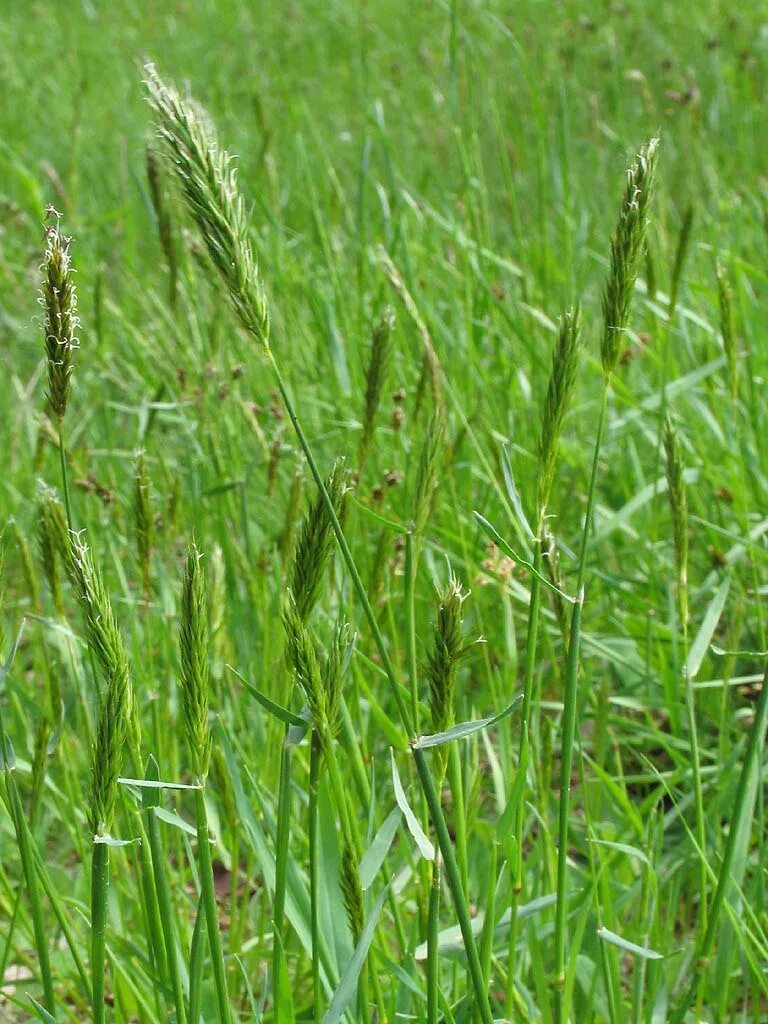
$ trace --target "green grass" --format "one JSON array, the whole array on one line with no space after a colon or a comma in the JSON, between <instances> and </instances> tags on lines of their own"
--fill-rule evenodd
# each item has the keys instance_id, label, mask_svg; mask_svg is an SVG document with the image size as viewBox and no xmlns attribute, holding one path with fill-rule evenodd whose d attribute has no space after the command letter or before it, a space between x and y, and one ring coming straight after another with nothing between
<instances>
[{"instance_id":1,"label":"green grass","mask_svg":"<svg viewBox=\"0 0 768 1024\"><path fill-rule=\"evenodd\" d=\"M16 4L0 24L0 280L3 599L0 716L0 1020L127 1021L390 1021L755 1022L767 1014L763 749L768 703L762 691L768 490L764 401L768 212L762 134L768 52L759 4L726 15L717 4L583 3L478 4L326 3L136 3ZM246 222L237 244L251 247L259 269L238 277L210 248L227 244L210 220L200 233L154 140L141 67L146 58L208 109L222 147L235 154ZM605 370L602 302L627 168L644 141L661 137L648 237L616 370ZM46 204L53 204L71 243L81 325L65 412L49 410L41 295ZM63 509L38 482L57 491L105 583L96 609L68 561ZM581 306L581 348L562 418L551 407L569 387L550 381L553 351L567 344L564 310ZM525 691L523 707L434 750L416 737L499 714ZM126 720L115 729L115 677L128 672ZM351 488L343 508L329 471L343 456ZM453 579L472 594L445 613ZM119 755L127 782L104 794Z\"/></svg>"}]
</instances>

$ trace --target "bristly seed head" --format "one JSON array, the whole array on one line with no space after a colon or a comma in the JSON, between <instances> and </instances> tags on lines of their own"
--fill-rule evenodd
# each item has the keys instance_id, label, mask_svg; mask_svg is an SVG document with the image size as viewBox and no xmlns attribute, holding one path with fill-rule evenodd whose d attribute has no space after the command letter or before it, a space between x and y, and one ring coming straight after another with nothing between
<instances>
[{"instance_id":1,"label":"bristly seed head","mask_svg":"<svg viewBox=\"0 0 768 1024\"><path fill-rule=\"evenodd\" d=\"M88 548L77 535L70 534L70 550L67 564L83 614L87 642L101 668L106 687L101 703L94 755L89 823L94 835L108 833L113 819L118 783L126 739L130 737L135 755L139 744L137 715L132 693L129 664L105 585Z\"/></svg>"},{"instance_id":2,"label":"bristly seed head","mask_svg":"<svg viewBox=\"0 0 768 1024\"><path fill-rule=\"evenodd\" d=\"M205 591L205 581L201 554L193 543L188 550L183 581L181 612L180 641L182 701L183 705L187 740L194 774L201 782L207 776L211 753L211 738L209 720L209 638Z\"/></svg>"},{"instance_id":3,"label":"bristly seed head","mask_svg":"<svg viewBox=\"0 0 768 1024\"><path fill-rule=\"evenodd\" d=\"M462 607L468 593L464 591L456 577L452 577L441 595L434 630L433 646L428 655L426 667L426 673L429 684L429 700L431 715L431 727L434 732L441 732L451 727L454 721L455 688L458 665L471 646L464 641Z\"/></svg>"},{"instance_id":4,"label":"bristly seed head","mask_svg":"<svg viewBox=\"0 0 768 1024\"><path fill-rule=\"evenodd\" d=\"M539 520L543 519L553 483L558 446L565 416L574 389L580 347L581 311L579 306L563 313L557 341L554 349L539 443L539 454L537 516Z\"/></svg>"},{"instance_id":5,"label":"bristly seed head","mask_svg":"<svg viewBox=\"0 0 768 1024\"><path fill-rule=\"evenodd\" d=\"M320 596L324 575L333 551L334 541L333 525L323 496L319 492L302 522L294 556L290 587L296 613L302 621L307 622ZM336 460L326 480L325 485L338 520L343 522L348 478L345 460L341 458Z\"/></svg>"},{"instance_id":6,"label":"bristly seed head","mask_svg":"<svg viewBox=\"0 0 768 1024\"><path fill-rule=\"evenodd\" d=\"M391 340L395 322L394 310L388 305L376 321L371 337L369 361L366 370L366 388L363 427L359 451L359 466L363 467L372 439L376 414L380 404L381 396L385 386L388 369L391 358Z\"/></svg>"},{"instance_id":7,"label":"bristly seed head","mask_svg":"<svg viewBox=\"0 0 768 1024\"><path fill-rule=\"evenodd\" d=\"M44 308L44 325L48 380L47 396L51 410L60 423L67 409L74 354L78 346L77 330L80 324L77 314L77 300L70 255L71 239L61 234L59 214L50 206L47 213L55 217L55 223L46 227L46 248L44 256L42 289L40 301Z\"/></svg>"},{"instance_id":8,"label":"bristly seed head","mask_svg":"<svg viewBox=\"0 0 768 1024\"><path fill-rule=\"evenodd\" d=\"M213 264L225 283L235 310L244 328L266 347L269 339L269 320L267 303L248 235L248 224L243 200L238 188L232 157L221 147L208 115L189 96L182 98L174 87L163 82L152 64L146 64L145 71L149 102L155 114L157 131L171 162L179 187Z\"/></svg>"},{"instance_id":9,"label":"bristly seed head","mask_svg":"<svg viewBox=\"0 0 768 1024\"><path fill-rule=\"evenodd\" d=\"M611 265L603 297L603 316L604 324L601 348L601 358L604 374L610 378L615 369L622 346L622 337L628 324L634 289L645 244L649 207L652 196L657 159L658 139L652 139L641 150L632 166L627 170L627 183L619 218L611 244Z\"/></svg>"}]
</instances>

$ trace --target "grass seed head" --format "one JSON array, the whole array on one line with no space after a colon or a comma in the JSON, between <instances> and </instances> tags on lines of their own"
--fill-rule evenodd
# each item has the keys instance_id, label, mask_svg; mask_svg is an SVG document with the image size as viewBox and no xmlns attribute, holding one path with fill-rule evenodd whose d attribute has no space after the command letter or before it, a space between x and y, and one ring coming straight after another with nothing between
<instances>
[{"instance_id":1,"label":"grass seed head","mask_svg":"<svg viewBox=\"0 0 768 1024\"><path fill-rule=\"evenodd\" d=\"M342 852L341 881L342 894L348 922L355 946L359 941L364 927L365 919L363 894L359 871L358 859L350 843L345 843Z\"/></svg>"},{"instance_id":2,"label":"grass seed head","mask_svg":"<svg viewBox=\"0 0 768 1024\"><path fill-rule=\"evenodd\" d=\"M154 113L158 135L168 156L189 212L197 227L211 261L227 287L234 309L243 327L262 344L268 345L269 319L266 298L248 235L248 223L232 157L221 147L209 117L189 96L183 98L173 86L162 81L151 63L144 68L149 101Z\"/></svg>"},{"instance_id":3,"label":"grass seed head","mask_svg":"<svg viewBox=\"0 0 768 1024\"><path fill-rule=\"evenodd\" d=\"M395 313L391 306L387 306L378 319L372 331L368 364L366 370L366 387L363 423L359 452L359 465L362 467L368 454L373 434L375 419L386 383L388 369L391 359L392 346L391 341L395 323Z\"/></svg>"},{"instance_id":4,"label":"grass seed head","mask_svg":"<svg viewBox=\"0 0 768 1024\"><path fill-rule=\"evenodd\" d=\"M604 374L609 377L614 372L622 346L624 333L628 324L634 289L644 249L657 160L658 140L653 138L643 147L627 173L627 182L619 218L611 244L610 268L603 297L603 335L601 349L601 358Z\"/></svg>"},{"instance_id":5,"label":"grass seed head","mask_svg":"<svg viewBox=\"0 0 768 1024\"><path fill-rule=\"evenodd\" d=\"M580 308L576 307L563 314L553 355L539 443L539 456L537 512L539 520L544 516L551 491L553 481L559 441L565 416L574 388L580 348L581 314Z\"/></svg>"},{"instance_id":6,"label":"grass seed head","mask_svg":"<svg viewBox=\"0 0 768 1024\"><path fill-rule=\"evenodd\" d=\"M328 734L329 726L325 688L323 682L323 676L314 641L306 622L299 613L293 598L289 595L283 606L282 618L286 645L286 659L304 693L309 709L313 725L322 739Z\"/></svg>"},{"instance_id":7,"label":"grass seed head","mask_svg":"<svg viewBox=\"0 0 768 1024\"><path fill-rule=\"evenodd\" d=\"M209 634L205 592L205 577L201 561L202 555L193 544L188 550L183 580L180 634L181 675L182 697L186 734L194 775L202 781L208 774L211 752L211 740L209 720Z\"/></svg>"},{"instance_id":8,"label":"grass seed head","mask_svg":"<svg viewBox=\"0 0 768 1024\"><path fill-rule=\"evenodd\" d=\"M151 589L150 565L154 524L150 502L150 485L144 450L138 450L135 455L134 468L134 524L136 532L137 555L141 572L145 597L149 596Z\"/></svg>"},{"instance_id":9,"label":"grass seed head","mask_svg":"<svg viewBox=\"0 0 768 1024\"><path fill-rule=\"evenodd\" d=\"M44 311L44 325L48 383L47 397L51 410L59 421L63 420L68 402L74 354L78 346L77 331L80 323L77 314L77 299L70 253L71 239L61 233L58 213L49 206L49 212L55 218L55 222L46 227L46 248L44 256L41 301Z\"/></svg>"},{"instance_id":10,"label":"grass seed head","mask_svg":"<svg viewBox=\"0 0 768 1024\"><path fill-rule=\"evenodd\" d=\"M468 648L464 637L462 607L467 595L457 579L453 576L441 595L434 629L433 644L427 659L426 672L429 685L429 702L431 714L431 727L433 732L441 732L451 727L454 721L455 686L458 665Z\"/></svg>"},{"instance_id":11,"label":"grass seed head","mask_svg":"<svg viewBox=\"0 0 768 1024\"><path fill-rule=\"evenodd\" d=\"M290 587L296 613L303 621L307 621L320 596L325 572L334 548L334 535L332 523L327 506L322 494L318 493L301 526L294 556ZM344 459L336 459L325 484L337 517L341 521L343 520L347 487L347 471Z\"/></svg>"}]
</instances>

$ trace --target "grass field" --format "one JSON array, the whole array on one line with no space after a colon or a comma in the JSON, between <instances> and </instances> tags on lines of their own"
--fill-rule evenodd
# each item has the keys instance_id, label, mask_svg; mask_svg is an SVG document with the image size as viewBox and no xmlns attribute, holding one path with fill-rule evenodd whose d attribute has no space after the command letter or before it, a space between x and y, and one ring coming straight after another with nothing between
<instances>
[{"instance_id":1,"label":"grass field","mask_svg":"<svg viewBox=\"0 0 768 1024\"><path fill-rule=\"evenodd\" d=\"M765 406L768 190L763 128L768 66L768 23L759 4L561 3L242 2L215 0L171 3L6 3L0 15L0 409L2 574L0 704L0 1020L147 1022L613 1022L756 1022L768 1018L764 770L768 468Z\"/></svg>"}]
</instances>

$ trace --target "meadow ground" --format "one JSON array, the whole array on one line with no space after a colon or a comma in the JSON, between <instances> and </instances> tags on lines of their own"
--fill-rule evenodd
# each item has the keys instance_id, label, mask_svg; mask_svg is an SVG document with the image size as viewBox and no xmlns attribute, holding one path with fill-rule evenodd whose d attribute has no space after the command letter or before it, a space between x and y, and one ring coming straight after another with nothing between
<instances>
[{"instance_id":1,"label":"meadow ground","mask_svg":"<svg viewBox=\"0 0 768 1024\"><path fill-rule=\"evenodd\" d=\"M760 4L485 2L100 3L6 2L0 15L0 408L3 665L0 686L0 1021L326 1021L754 1022L768 1018L763 692L768 488L765 407L768 187L764 140L768 23Z\"/></svg>"}]
</instances>

